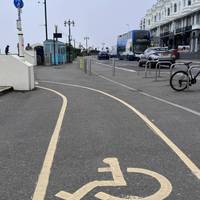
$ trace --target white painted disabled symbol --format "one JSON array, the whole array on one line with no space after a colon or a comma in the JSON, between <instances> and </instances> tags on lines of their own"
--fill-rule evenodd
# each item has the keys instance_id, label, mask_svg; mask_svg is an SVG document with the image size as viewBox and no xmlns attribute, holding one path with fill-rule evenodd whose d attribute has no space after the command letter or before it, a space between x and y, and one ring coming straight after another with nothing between
<instances>
[{"instance_id":1,"label":"white painted disabled symbol","mask_svg":"<svg viewBox=\"0 0 200 200\"><path fill-rule=\"evenodd\" d=\"M121 170L118 159L116 158L107 158L102 161L106 164L108 164L108 167L98 169L98 172L103 173L101 172L105 173L107 172L112 173L113 179L114 180L96 180L88 183L83 186L75 192L71 193L63 191L59 192L56 196L57 197L64 200L80 200L90 192L94 189L100 187L117 187L122 186L126 187L127 186L127 182L125 181L124 176ZM172 190L172 186L169 180L163 176L155 172L149 170L138 168L127 168L127 173L134 173L141 174L153 177L154 178L160 183L160 189L155 193L147 197L128 196L125 198L116 197L106 193L102 192L96 193L95 197L101 200L127 200L127 199L131 200L135 199L148 200L162 200L166 198L171 194Z\"/></svg>"}]
</instances>

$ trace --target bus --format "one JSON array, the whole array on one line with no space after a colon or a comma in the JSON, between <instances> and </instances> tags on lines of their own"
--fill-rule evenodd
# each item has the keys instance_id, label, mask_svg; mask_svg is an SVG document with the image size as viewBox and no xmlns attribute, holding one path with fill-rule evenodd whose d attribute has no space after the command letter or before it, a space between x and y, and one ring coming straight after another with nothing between
<instances>
[{"instance_id":1,"label":"bus","mask_svg":"<svg viewBox=\"0 0 200 200\"><path fill-rule=\"evenodd\" d=\"M126 59L130 60L139 59L139 55L144 53L145 50L150 46L151 42L150 32L145 30L134 30L118 36L117 43L117 54L119 59Z\"/></svg>"}]
</instances>

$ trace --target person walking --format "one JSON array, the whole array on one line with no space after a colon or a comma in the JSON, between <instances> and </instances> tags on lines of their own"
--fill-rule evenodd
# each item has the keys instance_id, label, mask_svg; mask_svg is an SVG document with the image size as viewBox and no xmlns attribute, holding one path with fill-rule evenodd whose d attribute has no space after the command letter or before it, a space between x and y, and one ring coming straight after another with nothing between
<instances>
[{"instance_id":1,"label":"person walking","mask_svg":"<svg viewBox=\"0 0 200 200\"><path fill-rule=\"evenodd\" d=\"M32 50L32 46L31 48L30 43L28 43L25 49L28 50Z\"/></svg>"},{"instance_id":2,"label":"person walking","mask_svg":"<svg viewBox=\"0 0 200 200\"><path fill-rule=\"evenodd\" d=\"M8 55L9 53L9 45L7 45L5 49L5 54Z\"/></svg>"}]
</instances>

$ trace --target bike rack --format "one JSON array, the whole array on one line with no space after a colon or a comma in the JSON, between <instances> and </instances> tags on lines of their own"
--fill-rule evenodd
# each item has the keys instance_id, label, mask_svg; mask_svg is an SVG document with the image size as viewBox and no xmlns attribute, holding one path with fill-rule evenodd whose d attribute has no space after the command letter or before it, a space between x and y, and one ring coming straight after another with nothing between
<instances>
[{"instance_id":1,"label":"bike rack","mask_svg":"<svg viewBox=\"0 0 200 200\"><path fill-rule=\"evenodd\" d=\"M151 70L152 68L152 63L155 63L155 61L150 60L146 62L145 69L145 78L147 78L147 75L149 67L148 67L149 65ZM151 71L149 69L149 75Z\"/></svg>"},{"instance_id":2,"label":"bike rack","mask_svg":"<svg viewBox=\"0 0 200 200\"><path fill-rule=\"evenodd\" d=\"M155 74L155 81L157 81L159 76L160 77L160 73L161 73L161 66L162 64L169 64L170 66L172 65L172 62L171 61L160 61L156 64L156 74ZM160 70L158 71L158 70ZM159 73L158 73L159 72Z\"/></svg>"}]
</instances>

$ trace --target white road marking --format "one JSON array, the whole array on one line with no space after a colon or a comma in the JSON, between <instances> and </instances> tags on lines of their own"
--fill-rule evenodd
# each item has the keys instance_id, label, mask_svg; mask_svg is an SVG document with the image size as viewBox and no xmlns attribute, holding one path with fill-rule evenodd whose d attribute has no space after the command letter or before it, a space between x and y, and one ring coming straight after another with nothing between
<instances>
[{"instance_id":1,"label":"white road marking","mask_svg":"<svg viewBox=\"0 0 200 200\"><path fill-rule=\"evenodd\" d=\"M114 67L117 69L124 71L136 73L136 71L134 70L124 68L118 67ZM96 62L97 64L109 67L109 68L113 68L113 66L111 65L106 64L98 62Z\"/></svg>"},{"instance_id":2,"label":"white road marking","mask_svg":"<svg viewBox=\"0 0 200 200\"><path fill-rule=\"evenodd\" d=\"M194 176L196 176L199 180L200 178L200 170L196 165L180 148L171 140L166 136L164 132L163 132L154 124L143 114L135 108L126 102L112 95L97 89L87 87L79 85L63 83L56 82L50 81L41 81L39 82L50 83L60 85L64 85L79 88L86 89L90 91L94 91L95 92L106 96L117 101L125 106L135 113L138 117L142 119L147 126L158 136L167 144L170 148L182 161L190 170Z\"/></svg>"},{"instance_id":3,"label":"white road marking","mask_svg":"<svg viewBox=\"0 0 200 200\"><path fill-rule=\"evenodd\" d=\"M121 86L127 89L134 91L139 91L137 89L133 88L122 83L120 83L116 81L112 80L101 75L98 75L99 77L113 83Z\"/></svg>"},{"instance_id":4,"label":"white road marking","mask_svg":"<svg viewBox=\"0 0 200 200\"><path fill-rule=\"evenodd\" d=\"M36 186L32 200L44 200L45 198L47 188L49 181L49 179L54 158L58 142L62 124L67 107L67 99L65 96L58 92L54 90L47 88L38 86L38 88L50 91L56 94L61 97L63 101L62 106L56 125L48 147L40 174Z\"/></svg>"},{"instance_id":5,"label":"white road marking","mask_svg":"<svg viewBox=\"0 0 200 200\"><path fill-rule=\"evenodd\" d=\"M194 110L180 105L166 100L158 97L156 97L147 93L143 92L141 92L136 89L132 87L130 87L122 83L115 81L113 81L113 80L101 75L97 75L101 78L108 81L116 84L126 88L134 91L138 91L138 93L142 94L143 95L151 98L156 100L167 104L172 106L183 110L191 113L195 115L200 116L200 112Z\"/></svg>"}]
</instances>

